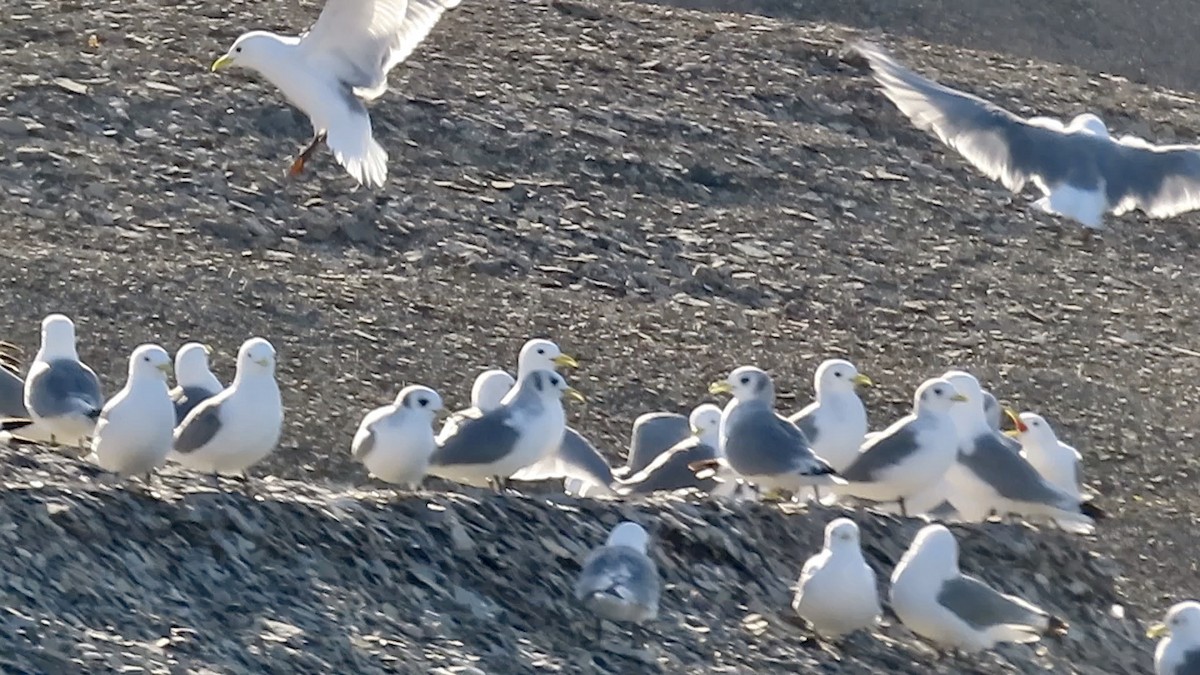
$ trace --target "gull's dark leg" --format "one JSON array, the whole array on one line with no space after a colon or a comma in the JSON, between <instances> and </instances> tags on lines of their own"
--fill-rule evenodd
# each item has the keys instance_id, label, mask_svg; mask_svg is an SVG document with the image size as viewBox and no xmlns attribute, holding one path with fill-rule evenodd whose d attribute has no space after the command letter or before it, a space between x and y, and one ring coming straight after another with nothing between
<instances>
[{"instance_id":1,"label":"gull's dark leg","mask_svg":"<svg viewBox=\"0 0 1200 675\"><path fill-rule=\"evenodd\" d=\"M288 175L293 177L302 173L307 162L317 150L320 144L326 140L326 132L320 132L314 136L310 143L305 147L297 157L289 168Z\"/></svg>"}]
</instances>

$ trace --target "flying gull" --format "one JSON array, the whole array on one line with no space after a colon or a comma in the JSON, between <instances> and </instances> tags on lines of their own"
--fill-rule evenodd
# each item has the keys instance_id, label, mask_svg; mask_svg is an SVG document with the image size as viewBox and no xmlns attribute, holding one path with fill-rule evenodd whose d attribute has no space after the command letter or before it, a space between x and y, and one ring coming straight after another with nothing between
<instances>
[{"instance_id":1,"label":"flying gull","mask_svg":"<svg viewBox=\"0 0 1200 675\"><path fill-rule=\"evenodd\" d=\"M91 450L100 467L121 477L146 476L165 462L172 445L175 422L174 407L169 394L167 381L172 369L170 355L160 345L146 344L135 349L130 358L126 385L102 408L92 441Z\"/></svg>"},{"instance_id":2,"label":"flying gull","mask_svg":"<svg viewBox=\"0 0 1200 675\"><path fill-rule=\"evenodd\" d=\"M176 414L176 424L181 423L188 413L201 402L221 392L225 388L211 371L208 358L211 352L211 348L201 343L191 342L180 347L175 356L175 374L177 386L170 391Z\"/></svg>"},{"instance_id":3,"label":"flying gull","mask_svg":"<svg viewBox=\"0 0 1200 675\"><path fill-rule=\"evenodd\" d=\"M412 385L402 388L392 404L374 409L365 415L352 442L351 455L366 467L370 474L386 482L416 489L426 475L431 454L437 448L432 426L436 413L444 407L441 397L431 388L419 385Z\"/></svg>"},{"instance_id":4,"label":"flying gull","mask_svg":"<svg viewBox=\"0 0 1200 675\"><path fill-rule=\"evenodd\" d=\"M792 605L798 616L806 620L817 633L834 638L862 629L869 629L877 623L882 613L876 576L863 557L858 526L849 518L839 518L830 522L825 529L823 550L806 561L799 579Z\"/></svg>"},{"instance_id":5,"label":"flying gull","mask_svg":"<svg viewBox=\"0 0 1200 675\"><path fill-rule=\"evenodd\" d=\"M999 643L1025 643L1038 641L1044 635L1066 634L1068 624L1020 598L998 592L977 578L962 574L959 568L957 541L946 527L935 524L921 529L897 566L891 578L890 598L892 609L907 628L940 647L971 652L990 649Z\"/></svg>"},{"instance_id":6,"label":"flying gull","mask_svg":"<svg viewBox=\"0 0 1200 675\"><path fill-rule=\"evenodd\" d=\"M380 97L387 89L388 72L404 60L424 40L445 11L457 6L461 0L327 0L315 24L300 37L284 36L260 30L245 33L210 67L214 72L231 66L254 70L280 89L286 99L310 117L315 137L291 165L290 175L298 175L321 142L325 142L351 177L368 186L382 186L387 176L387 153L373 137L370 118L365 103Z\"/></svg>"},{"instance_id":7,"label":"flying gull","mask_svg":"<svg viewBox=\"0 0 1200 675\"><path fill-rule=\"evenodd\" d=\"M277 446L282 430L283 412L279 388L275 378L276 351L269 341L256 337L245 341L239 350L234 380L228 388L194 408L175 430L173 450L168 458L192 470L221 475L244 475L248 469L268 456Z\"/></svg>"},{"instance_id":8,"label":"flying gull","mask_svg":"<svg viewBox=\"0 0 1200 675\"><path fill-rule=\"evenodd\" d=\"M657 616L661 584L656 566L647 553L649 536L639 524L626 521L616 526L610 533L604 546L593 550L585 560L574 589L575 598L596 616L597 640L602 635L602 620L629 623L639 626Z\"/></svg>"},{"instance_id":9,"label":"flying gull","mask_svg":"<svg viewBox=\"0 0 1200 675\"><path fill-rule=\"evenodd\" d=\"M1163 623L1154 624L1147 632L1147 636L1154 639L1161 638L1156 649L1154 662L1156 675L1195 675L1200 672L1200 603L1193 601L1185 601L1173 605L1167 612Z\"/></svg>"},{"instance_id":10,"label":"flying gull","mask_svg":"<svg viewBox=\"0 0 1200 675\"><path fill-rule=\"evenodd\" d=\"M1119 215L1138 208L1154 218L1171 217L1200 207L1200 145L1154 145L1134 137L1112 138L1100 118L1090 113L1078 115L1064 126L1060 121L1042 116L1025 119L973 95L941 85L906 68L874 44L860 44L855 47L869 61L883 92L918 128L930 131L982 172L1015 193L1031 182L1045 195L1034 204L1045 211L1072 218L1089 229L1102 229L1106 211Z\"/></svg>"}]
</instances>

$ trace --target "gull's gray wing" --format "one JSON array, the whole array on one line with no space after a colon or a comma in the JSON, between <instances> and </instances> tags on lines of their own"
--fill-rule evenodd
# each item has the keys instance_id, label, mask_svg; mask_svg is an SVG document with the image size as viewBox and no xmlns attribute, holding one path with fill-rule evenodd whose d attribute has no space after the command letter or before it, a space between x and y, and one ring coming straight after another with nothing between
<instances>
[{"instance_id":1,"label":"gull's gray wing","mask_svg":"<svg viewBox=\"0 0 1200 675\"><path fill-rule=\"evenodd\" d=\"M629 453L625 470L630 474L639 472L651 463L653 459L688 437L691 433L687 416L674 413L649 413L640 416L635 420L632 431Z\"/></svg>"},{"instance_id":2,"label":"gull's gray wing","mask_svg":"<svg viewBox=\"0 0 1200 675\"><path fill-rule=\"evenodd\" d=\"M16 417L23 418L29 416L24 404L24 381L17 373L5 367L0 369L0 417Z\"/></svg>"},{"instance_id":3,"label":"gull's gray wing","mask_svg":"<svg viewBox=\"0 0 1200 675\"><path fill-rule=\"evenodd\" d=\"M596 448L585 438L572 428L567 427L558 452L560 461L564 464L565 471L571 477L585 479L600 485L611 486L614 481L612 470L608 463Z\"/></svg>"},{"instance_id":4,"label":"gull's gray wing","mask_svg":"<svg viewBox=\"0 0 1200 675\"><path fill-rule=\"evenodd\" d=\"M728 429L724 444L725 460L742 476L774 476L797 472L809 473L808 468L818 470L824 467L823 473L832 473L827 464L813 453L800 429L774 412L763 401L749 401L738 403L727 419Z\"/></svg>"},{"instance_id":5,"label":"gull's gray wing","mask_svg":"<svg viewBox=\"0 0 1200 675\"><path fill-rule=\"evenodd\" d=\"M67 415L81 414L98 417L104 403L99 380L91 369L76 360L60 359L48 362L44 366L32 368L27 381L31 411L44 418L52 418Z\"/></svg>"},{"instance_id":6,"label":"gull's gray wing","mask_svg":"<svg viewBox=\"0 0 1200 675\"><path fill-rule=\"evenodd\" d=\"M176 416L176 425L180 424L193 409L205 400L219 393L210 391L206 388L195 386L177 387L171 390L171 397L174 404Z\"/></svg>"},{"instance_id":7,"label":"gull's gray wing","mask_svg":"<svg viewBox=\"0 0 1200 675\"><path fill-rule=\"evenodd\" d=\"M816 413L819 408L819 404L815 402L788 418L789 421L802 431L810 446L816 443L819 433L815 423Z\"/></svg>"},{"instance_id":8,"label":"gull's gray wing","mask_svg":"<svg viewBox=\"0 0 1200 675\"><path fill-rule=\"evenodd\" d=\"M374 448L376 440L376 435L373 426L368 428L368 433L360 438L357 434L355 440L352 444L352 457L357 460L361 460L368 455Z\"/></svg>"},{"instance_id":9,"label":"gull's gray wing","mask_svg":"<svg viewBox=\"0 0 1200 675\"><path fill-rule=\"evenodd\" d=\"M462 420L454 433L443 441L433 453L430 460L431 465L439 466L490 464L500 460L511 452L519 437L518 431L507 423L511 418L511 409L506 406L489 412L478 418Z\"/></svg>"},{"instance_id":10,"label":"gull's gray wing","mask_svg":"<svg viewBox=\"0 0 1200 675\"><path fill-rule=\"evenodd\" d=\"M1018 598L1000 593L973 577L962 575L943 582L936 598L938 603L956 615L973 628L982 631L997 625L1029 626L1032 632L1040 633L1045 627L1049 619L1048 613Z\"/></svg>"},{"instance_id":11,"label":"gull's gray wing","mask_svg":"<svg viewBox=\"0 0 1200 675\"><path fill-rule=\"evenodd\" d=\"M1196 648L1185 652L1184 657L1172 671L1168 672L1162 672L1158 675L1200 675L1200 648Z\"/></svg>"},{"instance_id":12,"label":"gull's gray wing","mask_svg":"<svg viewBox=\"0 0 1200 675\"><path fill-rule=\"evenodd\" d=\"M983 391L983 409L988 424L991 429L998 431L1001 429L1001 420L1002 412L1000 404L994 395L987 391Z\"/></svg>"},{"instance_id":13,"label":"gull's gray wing","mask_svg":"<svg viewBox=\"0 0 1200 675\"><path fill-rule=\"evenodd\" d=\"M839 474L849 482L871 483L881 480L883 472L903 461L919 449L917 439L919 419L913 417L894 429L889 433L882 433L874 437L863 447L855 460Z\"/></svg>"},{"instance_id":14,"label":"gull's gray wing","mask_svg":"<svg viewBox=\"0 0 1200 675\"><path fill-rule=\"evenodd\" d=\"M644 495L659 491L670 491L692 487L711 493L717 482L711 479L698 479L688 465L696 462L715 459L720 455L717 450L693 436L683 441L658 457L645 468L622 482L622 488L618 491L624 494L637 494Z\"/></svg>"},{"instance_id":15,"label":"gull's gray wing","mask_svg":"<svg viewBox=\"0 0 1200 675\"><path fill-rule=\"evenodd\" d=\"M996 433L987 433L976 438L974 453L959 452L957 460L959 464L973 472L978 478L992 486L1000 496L1011 501L1046 504L1067 510L1079 510L1079 503L1047 482L1027 460L1013 452L996 438Z\"/></svg>"},{"instance_id":16,"label":"gull's gray wing","mask_svg":"<svg viewBox=\"0 0 1200 675\"><path fill-rule=\"evenodd\" d=\"M190 413L176 429L173 448L178 453L187 454L195 451L203 447L213 439L221 427L220 410L224 401L215 401L211 400L204 402Z\"/></svg>"},{"instance_id":17,"label":"gull's gray wing","mask_svg":"<svg viewBox=\"0 0 1200 675\"><path fill-rule=\"evenodd\" d=\"M640 551L624 546L606 546L592 552L586 559L574 589L576 599L581 601L596 595L608 595L616 599L644 608L652 613L656 612L660 593L661 583L654 563L648 556Z\"/></svg>"}]
</instances>

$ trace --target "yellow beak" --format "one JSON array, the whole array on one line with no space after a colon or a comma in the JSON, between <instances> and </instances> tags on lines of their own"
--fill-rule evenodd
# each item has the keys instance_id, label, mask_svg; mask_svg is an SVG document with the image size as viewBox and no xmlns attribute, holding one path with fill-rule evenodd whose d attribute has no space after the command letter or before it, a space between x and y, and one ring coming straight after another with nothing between
<instances>
[{"instance_id":1,"label":"yellow beak","mask_svg":"<svg viewBox=\"0 0 1200 675\"><path fill-rule=\"evenodd\" d=\"M873 381L867 375L859 373L855 375L852 379L852 383L858 386L869 387L873 387Z\"/></svg>"},{"instance_id":2,"label":"yellow beak","mask_svg":"<svg viewBox=\"0 0 1200 675\"><path fill-rule=\"evenodd\" d=\"M203 344L201 345L206 355L211 355L213 351L211 347L207 344Z\"/></svg>"},{"instance_id":3,"label":"yellow beak","mask_svg":"<svg viewBox=\"0 0 1200 675\"><path fill-rule=\"evenodd\" d=\"M578 363L572 356L565 354L561 354L551 359L556 366L563 367L578 368Z\"/></svg>"},{"instance_id":4,"label":"yellow beak","mask_svg":"<svg viewBox=\"0 0 1200 675\"><path fill-rule=\"evenodd\" d=\"M970 399L960 393L954 395L950 397L950 400L956 402L966 402Z\"/></svg>"},{"instance_id":5,"label":"yellow beak","mask_svg":"<svg viewBox=\"0 0 1200 675\"><path fill-rule=\"evenodd\" d=\"M1004 435L1005 435L1011 438L1019 438L1020 434L1018 430L1013 429L1011 430L1007 430L1003 431Z\"/></svg>"},{"instance_id":6,"label":"yellow beak","mask_svg":"<svg viewBox=\"0 0 1200 675\"><path fill-rule=\"evenodd\" d=\"M1153 639L1157 639L1169 634L1169 630L1165 624L1161 623L1156 623L1147 630L1146 637Z\"/></svg>"},{"instance_id":7,"label":"yellow beak","mask_svg":"<svg viewBox=\"0 0 1200 675\"><path fill-rule=\"evenodd\" d=\"M732 387L727 381L719 381L712 383L709 387L709 394L725 394L732 393Z\"/></svg>"},{"instance_id":8,"label":"yellow beak","mask_svg":"<svg viewBox=\"0 0 1200 675\"><path fill-rule=\"evenodd\" d=\"M168 363L163 363L156 366L160 371L168 375L169 375L173 372L172 364Z\"/></svg>"},{"instance_id":9,"label":"yellow beak","mask_svg":"<svg viewBox=\"0 0 1200 675\"><path fill-rule=\"evenodd\" d=\"M563 393L565 397L580 403L585 403L586 399L584 395L573 387L567 387Z\"/></svg>"},{"instance_id":10,"label":"yellow beak","mask_svg":"<svg viewBox=\"0 0 1200 675\"><path fill-rule=\"evenodd\" d=\"M691 427L690 431L692 436L694 436L698 437L702 434L700 429L695 427Z\"/></svg>"},{"instance_id":11,"label":"yellow beak","mask_svg":"<svg viewBox=\"0 0 1200 675\"><path fill-rule=\"evenodd\" d=\"M210 68L210 72L216 72L229 66L233 63L234 58L227 54L225 54L214 61Z\"/></svg>"},{"instance_id":12,"label":"yellow beak","mask_svg":"<svg viewBox=\"0 0 1200 675\"><path fill-rule=\"evenodd\" d=\"M266 358L258 359L254 362L261 366L266 367L270 365L270 360Z\"/></svg>"}]
</instances>

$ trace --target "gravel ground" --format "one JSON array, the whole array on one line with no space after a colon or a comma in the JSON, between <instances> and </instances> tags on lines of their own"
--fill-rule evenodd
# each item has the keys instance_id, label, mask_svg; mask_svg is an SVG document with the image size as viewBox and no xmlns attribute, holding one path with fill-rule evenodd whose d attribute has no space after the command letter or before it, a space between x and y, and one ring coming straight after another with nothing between
<instances>
[{"instance_id":1,"label":"gravel ground","mask_svg":"<svg viewBox=\"0 0 1200 675\"><path fill-rule=\"evenodd\" d=\"M842 50L855 31L835 25L590 0L463 4L392 78L393 91L372 109L377 134L392 155L388 187L375 193L357 189L325 152L301 182L282 175L309 128L270 88L243 74L211 75L206 66L245 28L301 29L318 13L315 4L123 2L93 5L17 1L0 30L9 86L0 90L0 214L10 235L0 254L6 338L35 349L37 318L61 310L79 321L82 354L115 392L135 344L203 339L217 346L215 370L228 379L240 340L261 333L279 347L287 424L281 449L250 486L265 500L188 492L196 478L171 473L157 496L93 486L84 469L47 451L4 455L9 544L0 593L10 612L0 641L12 672L53 672L77 659L96 671L130 665L164 672L363 671L477 664L485 671L795 672L800 662L864 672L1105 672L1146 667L1152 650L1139 627L1199 584L1194 454L1198 404L1197 216L1152 222L1135 215L1114 220L1100 242L1033 211L913 128L872 89L863 63ZM966 531L968 569L994 556L1006 570L989 578L1060 610L1079 632L1065 644L1003 650L976 665L941 659L894 626L839 651L777 622L791 583L831 514L781 514L777 507L725 507L694 500L630 506L432 494L389 501L347 457L359 416L411 381L438 387L452 408L464 403L474 371L511 362L529 335L550 335L583 363L570 379L590 397L570 419L617 460L631 420L646 409L686 410L704 397L707 383L747 361L772 371L788 408L807 401L813 367L831 353L850 357L879 384L866 400L876 427L902 414L918 381L952 366L969 367L1009 403L1045 412L1086 456L1086 475L1113 516L1091 540L998 527ZM1095 110L1119 130L1165 141L1195 139L1200 118L1189 98L1072 67L883 38L904 62L1026 114ZM583 549L630 508L655 524L670 595L656 651L616 657L592 645L565 593ZM873 558L886 575L915 526L867 520ZM452 512L479 546L444 549ZM521 532L543 522L559 548ZM765 635L744 619L753 612L769 618ZM1106 618L1113 602L1127 607L1126 621ZM562 570L541 579L521 578L530 569Z\"/></svg>"}]
</instances>

